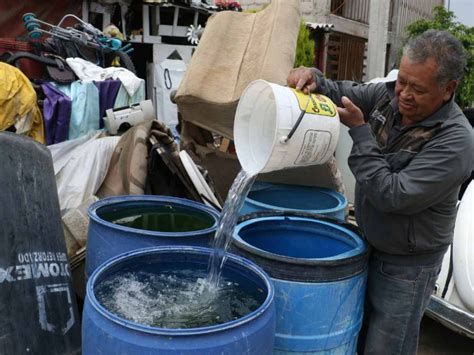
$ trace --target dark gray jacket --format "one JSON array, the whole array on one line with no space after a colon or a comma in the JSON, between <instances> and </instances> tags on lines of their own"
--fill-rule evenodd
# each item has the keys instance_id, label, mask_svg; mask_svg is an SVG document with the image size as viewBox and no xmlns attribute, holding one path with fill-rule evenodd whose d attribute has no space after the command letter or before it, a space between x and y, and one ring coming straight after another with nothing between
<instances>
[{"instance_id":1,"label":"dark gray jacket","mask_svg":"<svg viewBox=\"0 0 474 355\"><path fill-rule=\"evenodd\" d=\"M460 186L470 175L473 168L474 137L472 129L462 112L453 99L444 105L434 114L416 125L428 128L436 126L436 133L428 140L415 149L400 149L393 151L379 146L374 133L374 120L380 119L381 113L398 115L398 107L394 92L394 83L358 84L347 81L334 82L323 78L320 72L315 72L318 85L317 91L329 97L339 106L341 97L346 95L362 110L366 119L369 123L350 129L353 145L349 160L349 165L356 179L355 210L357 222L369 242L382 258L401 260L415 264L440 260L452 241L456 214L457 199ZM409 130L413 125L401 129L402 136ZM379 108L386 101L385 109Z\"/></svg>"}]
</instances>

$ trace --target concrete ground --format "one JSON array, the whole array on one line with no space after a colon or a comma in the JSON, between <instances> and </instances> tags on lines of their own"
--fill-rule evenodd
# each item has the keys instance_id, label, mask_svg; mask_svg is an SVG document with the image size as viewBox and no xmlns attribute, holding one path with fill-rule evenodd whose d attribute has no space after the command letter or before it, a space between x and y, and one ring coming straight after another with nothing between
<instances>
[{"instance_id":1,"label":"concrete ground","mask_svg":"<svg viewBox=\"0 0 474 355\"><path fill-rule=\"evenodd\" d=\"M474 355L474 340L468 338L460 335L452 331L446 327L426 316L425 316L421 325L420 337L418 351L418 355Z\"/></svg>"}]
</instances>

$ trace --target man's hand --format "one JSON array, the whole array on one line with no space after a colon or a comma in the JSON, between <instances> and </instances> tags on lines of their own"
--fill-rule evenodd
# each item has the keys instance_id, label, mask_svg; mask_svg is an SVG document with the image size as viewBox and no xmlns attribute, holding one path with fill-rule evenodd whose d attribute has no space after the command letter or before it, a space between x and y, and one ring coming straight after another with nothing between
<instances>
[{"instance_id":1,"label":"man's hand","mask_svg":"<svg viewBox=\"0 0 474 355\"><path fill-rule=\"evenodd\" d=\"M316 88L316 84L313 72L310 68L304 67L298 67L300 68L295 68L291 70L287 79L287 85L290 87L295 88L302 91L306 94L313 92Z\"/></svg>"},{"instance_id":2,"label":"man's hand","mask_svg":"<svg viewBox=\"0 0 474 355\"><path fill-rule=\"evenodd\" d=\"M341 102L344 107L337 107L337 111L338 111L341 122L350 128L355 127L361 125L365 123L364 116L362 112L350 99L345 96L341 97Z\"/></svg>"}]
</instances>

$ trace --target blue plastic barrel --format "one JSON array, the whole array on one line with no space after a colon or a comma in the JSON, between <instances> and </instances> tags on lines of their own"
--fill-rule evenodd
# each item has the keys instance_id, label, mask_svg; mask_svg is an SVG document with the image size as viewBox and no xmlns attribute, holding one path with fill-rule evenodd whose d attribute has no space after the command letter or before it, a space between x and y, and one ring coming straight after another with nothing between
<instances>
[{"instance_id":1,"label":"blue plastic barrel","mask_svg":"<svg viewBox=\"0 0 474 355\"><path fill-rule=\"evenodd\" d=\"M132 196L121 196L105 198L94 203L89 207L88 214L90 218L86 256L86 277L90 276L95 269L103 262L112 257L125 252L137 249L155 246L170 245L181 245L210 246L217 228L219 218L219 214L216 210L201 203L181 198L173 197L145 195L134 195ZM148 213L154 213L154 216L136 217Z\"/></svg>"},{"instance_id":2,"label":"blue plastic barrel","mask_svg":"<svg viewBox=\"0 0 474 355\"><path fill-rule=\"evenodd\" d=\"M246 199L240 213L242 215L256 212L272 210L281 210L285 211L290 210L320 214L329 217L338 218L336 219L345 220L345 209L347 206L347 200L344 195L330 189L319 187L314 187L295 185L277 184L262 182L255 182Z\"/></svg>"},{"instance_id":3,"label":"blue plastic barrel","mask_svg":"<svg viewBox=\"0 0 474 355\"><path fill-rule=\"evenodd\" d=\"M277 322L275 340L275 354L355 354L358 334L362 325L364 298L366 286L368 250L356 227L339 221L321 216L316 218L310 214L285 212L262 212L244 216L234 230L232 247L235 252L253 261L264 269L271 277L275 287L275 301L277 316Z\"/></svg>"},{"instance_id":4,"label":"blue plastic barrel","mask_svg":"<svg viewBox=\"0 0 474 355\"><path fill-rule=\"evenodd\" d=\"M138 270L145 265L156 266L156 273L160 272L160 265L167 262L180 263L185 268L196 266L198 268L206 267L212 249L197 247L176 246L151 248L125 253L110 260L100 266L90 277L87 284L87 294L83 313L82 334L82 345L83 355L108 354L230 354L252 354L257 355L272 354L275 326L274 289L269 277L265 272L251 262L235 255L229 255L224 267L223 273L230 271L252 290L257 289L264 290L264 300L256 310L238 319L221 324L197 328L179 329L169 329L147 326L126 320L109 311L99 303L95 295L95 288L108 276L123 270Z\"/></svg>"}]
</instances>

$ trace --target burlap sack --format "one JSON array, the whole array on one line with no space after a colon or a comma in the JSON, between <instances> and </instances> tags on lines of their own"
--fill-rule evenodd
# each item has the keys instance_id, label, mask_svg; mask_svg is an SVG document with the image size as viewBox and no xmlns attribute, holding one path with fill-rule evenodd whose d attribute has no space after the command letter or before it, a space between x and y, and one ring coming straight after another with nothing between
<instances>
[{"instance_id":1,"label":"burlap sack","mask_svg":"<svg viewBox=\"0 0 474 355\"><path fill-rule=\"evenodd\" d=\"M209 18L203 35L179 88L175 99L183 119L233 140L233 121L238 101L242 92L252 80L262 79L285 86L289 71L293 68L300 17L298 0L273 0L270 6L257 13L242 13L227 11L216 13Z\"/></svg>"},{"instance_id":2,"label":"burlap sack","mask_svg":"<svg viewBox=\"0 0 474 355\"><path fill-rule=\"evenodd\" d=\"M120 139L111 158L110 165L106 176L100 188L96 194L99 198L121 195L139 195L144 193L147 174L147 160L149 147L148 139L153 121L147 121L136 125L128 130Z\"/></svg>"}]
</instances>

